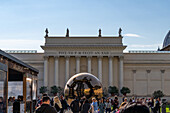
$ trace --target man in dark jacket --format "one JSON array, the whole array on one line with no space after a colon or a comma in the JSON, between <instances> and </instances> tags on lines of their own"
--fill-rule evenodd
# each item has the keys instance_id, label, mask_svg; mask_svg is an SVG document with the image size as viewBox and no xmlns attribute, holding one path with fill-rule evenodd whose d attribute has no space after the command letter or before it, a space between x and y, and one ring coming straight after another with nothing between
<instances>
[{"instance_id":1,"label":"man in dark jacket","mask_svg":"<svg viewBox=\"0 0 170 113\"><path fill-rule=\"evenodd\" d=\"M72 102L70 105L71 109L73 113L79 113L80 109L80 104L78 98L76 97L77 98L73 101Z\"/></svg>"},{"instance_id":2,"label":"man in dark jacket","mask_svg":"<svg viewBox=\"0 0 170 113\"><path fill-rule=\"evenodd\" d=\"M41 106L42 105L42 101L43 97L49 96L45 93L42 95L42 98L38 100L36 107L37 108Z\"/></svg>"},{"instance_id":3,"label":"man in dark jacket","mask_svg":"<svg viewBox=\"0 0 170 113\"><path fill-rule=\"evenodd\" d=\"M60 100L62 105L62 108L60 113L64 113L65 111L66 109L67 111L68 105L66 101L63 96L59 97L62 99Z\"/></svg>"},{"instance_id":4,"label":"man in dark jacket","mask_svg":"<svg viewBox=\"0 0 170 113\"><path fill-rule=\"evenodd\" d=\"M43 101L41 106L40 107L36 109L36 113L57 113L57 112L54 107L50 106L50 99L47 95L46 97L43 97L42 101Z\"/></svg>"},{"instance_id":5,"label":"man in dark jacket","mask_svg":"<svg viewBox=\"0 0 170 113\"><path fill-rule=\"evenodd\" d=\"M90 108L90 104L88 100L86 99L83 104L81 108L81 113L88 113Z\"/></svg>"}]
</instances>

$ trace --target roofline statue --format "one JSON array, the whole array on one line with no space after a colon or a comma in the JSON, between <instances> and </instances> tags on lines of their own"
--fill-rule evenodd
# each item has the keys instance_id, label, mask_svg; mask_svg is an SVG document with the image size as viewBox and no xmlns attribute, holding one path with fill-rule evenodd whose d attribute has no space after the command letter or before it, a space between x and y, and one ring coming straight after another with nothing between
<instances>
[{"instance_id":1,"label":"roofline statue","mask_svg":"<svg viewBox=\"0 0 170 113\"><path fill-rule=\"evenodd\" d=\"M119 33L119 37L122 37L121 32L122 34L122 30L123 29L119 28L119 32L117 33Z\"/></svg>"},{"instance_id":2,"label":"roofline statue","mask_svg":"<svg viewBox=\"0 0 170 113\"><path fill-rule=\"evenodd\" d=\"M98 37L101 37L101 29L99 29L99 33Z\"/></svg>"},{"instance_id":3,"label":"roofline statue","mask_svg":"<svg viewBox=\"0 0 170 113\"><path fill-rule=\"evenodd\" d=\"M69 37L69 29L67 27L66 33L66 37Z\"/></svg>"},{"instance_id":4,"label":"roofline statue","mask_svg":"<svg viewBox=\"0 0 170 113\"><path fill-rule=\"evenodd\" d=\"M46 33L45 37L48 37L48 32L49 34L48 28L46 28L45 33Z\"/></svg>"}]
</instances>

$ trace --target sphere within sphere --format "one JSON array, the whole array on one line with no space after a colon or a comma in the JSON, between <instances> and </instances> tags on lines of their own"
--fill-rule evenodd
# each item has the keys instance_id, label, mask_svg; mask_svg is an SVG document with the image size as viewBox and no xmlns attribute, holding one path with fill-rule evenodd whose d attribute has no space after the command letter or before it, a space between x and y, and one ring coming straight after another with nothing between
<instances>
[{"instance_id":1,"label":"sphere within sphere","mask_svg":"<svg viewBox=\"0 0 170 113\"><path fill-rule=\"evenodd\" d=\"M68 99L75 99L73 98L78 97L80 100L80 98L85 96L88 100L89 99L93 97L96 97L97 99L102 98L103 94L102 85L98 78L93 75L89 73L79 73L71 77L68 81L65 86L64 93L65 97Z\"/></svg>"}]
</instances>

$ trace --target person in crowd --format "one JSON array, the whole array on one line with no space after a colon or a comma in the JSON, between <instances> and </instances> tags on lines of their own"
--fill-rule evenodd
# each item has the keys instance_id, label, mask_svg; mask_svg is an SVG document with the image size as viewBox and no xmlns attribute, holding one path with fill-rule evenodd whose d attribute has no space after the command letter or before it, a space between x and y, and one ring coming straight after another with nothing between
<instances>
[{"instance_id":1,"label":"person in crowd","mask_svg":"<svg viewBox=\"0 0 170 113\"><path fill-rule=\"evenodd\" d=\"M154 99L152 97L150 100L149 98L148 105L153 113L154 111Z\"/></svg>"},{"instance_id":2,"label":"person in crowd","mask_svg":"<svg viewBox=\"0 0 170 113\"><path fill-rule=\"evenodd\" d=\"M4 108L3 97L0 97L0 113L4 113Z\"/></svg>"},{"instance_id":3,"label":"person in crowd","mask_svg":"<svg viewBox=\"0 0 170 113\"><path fill-rule=\"evenodd\" d=\"M42 105L36 109L36 113L57 113L56 109L50 105L50 98L47 96L43 96L42 101Z\"/></svg>"},{"instance_id":4,"label":"person in crowd","mask_svg":"<svg viewBox=\"0 0 170 113\"><path fill-rule=\"evenodd\" d=\"M105 105L103 101L103 99L102 97L99 101L99 113L104 113Z\"/></svg>"},{"instance_id":5,"label":"person in crowd","mask_svg":"<svg viewBox=\"0 0 170 113\"><path fill-rule=\"evenodd\" d=\"M118 112L122 109L128 104L127 99L125 96L124 100L119 107ZM117 113L117 112L116 111L116 113Z\"/></svg>"},{"instance_id":6,"label":"person in crowd","mask_svg":"<svg viewBox=\"0 0 170 113\"><path fill-rule=\"evenodd\" d=\"M115 113L117 111L119 104L118 97L116 95L113 102L113 113Z\"/></svg>"},{"instance_id":7,"label":"person in crowd","mask_svg":"<svg viewBox=\"0 0 170 113\"><path fill-rule=\"evenodd\" d=\"M54 99L52 97L50 100L50 105L53 106L54 106Z\"/></svg>"},{"instance_id":8,"label":"person in crowd","mask_svg":"<svg viewBox=\"0 0 170 113\"><path fill-rule=\"evenodd\" d=\"M96 99L97 98L92 98L92 104L91 105L92 113L98 113L98 103Z\"/></svg>"},{"instance_id":9,"label":"person in crowd","mask_svg":"<svg viewBox=\"0 0 170 113\"><path fill-rule=\"evenodd\" d=\"M124 109L127 104L128 103L122 102L118 109L116 113L120 113L121 110Z\"/></svg>"},{"instance_id":10,"label":"person in crowd","mask_svg":"<svg viewBox=\"0 0 170 113\"><path fill-rule=\"evenodd\" d=\"M125 96L124 101L126 104L128 101L128 100Z\"/></svg>"},{"instance_id":11,"label":"person in crowd","mask_svg":"<svg viewBox=\"0 0 170 113\"><path fill-rule=\"evenodd\" d=\"M132 102L136 102L135 97L132 97Z\"/></svg>"},{"instance_id":12,"label":"person in crowd","mask_svg":"<svg viewBox=\"0 0 170 113\"><path fill-rule=\"evenodd\" d=\"M37 103L36 108L41 106L43 102L42 99L43 101L43 97L44 97L48 96L45 92L42 96L42 97L38 102L37 100Z\"/></svg>"},{"instance_id":13,"label":"person in crowd","mask_svg":"<svg viewBox=\"0 0 170 113\"><path fill-rule=\"evenodd\" d=\"M59 112L60 112L62 108L62 105L60 101L58 96L55 96L54 99L54 106L58 113Z\"/></svg>"},{"instance_id":14,"label":"person in crowd","mask_svg":"<svg viewBox=\"0 0 170 113\"><path fill-rule=\"evenodd\" d=\"M15 102L16 98L15 100L15 96L13 97L12 98L12 102Z\"/></svg>"},{"instance_id":15,"label":"person in crowd","mask_svg":"<svg viewBox=\"0 0 170 113\"><path fill-rule=\"evenodd\" d=\"M144 103L144 98L140 98L140 103Z\"/></svg>"},{"instance_id":16,"label":"person in crowd","mask_svg":"<svg viewBox=\"0 0 170 113\"><path fill-rule=\"evenodd\" d=\"M106 113L109 112L110 113L111 111L111 101L110 103L109 99L107 99L105 105L106 109Z\"/></svg>"},{"instance_id":17,"label":"person in crowd","mask_svg":"<svg viewBox=\"0 0 170 113\"><path fill-rule=\"evenodd\" d=\"M86 99L83 104L81 108L81 113L89 113L90 105L89 101Z\"/></svg>"},{"instance_id":18,"label":"person in crowd","mask_svg":"<svg viewBox=\"0 0 170 113\"><path fill-rule=\"evenodd\" d=\"M13 113L20 113L20 103L19 98L13 102Z\"/></svg>"},{"instance_id":19,"label":"person in crowd","mask_svg":"<svg viewBox=\"0 0 170 113\"><path fill-rule=\"evenodd\" d=\"M132 99L130 97L129 102L132 102Z\"/></svg>"},{"instance_id":20,"label":"person in crowd","mask_svg":"<svg viewBox=\"0 0 170 113\"><path fill-rule=\"evenodd\" d=\"M140 99L138 98L137 97L136 102L140 102Z\"/></svg>"},{"instance_id":21,"label":"person in crowd","mask_svg":"<svg viewBox=\"0 0 170 113\"><path fill-rule=\"evenodd\" d=\"M122 102L124 102L124 99L127 97L123 96L122 98Z\"/></svg>"},{"instance_id":22,"label":"person in crowd","mask_svg":"<svg viewBox=\"0 0 170 113\"><path fill-rule=\"evenodd\" d=\"M118 112L116 113L150 113L149 108L147 106L140 103L134 102L126 104L125 104L123 108L122 106L122 109Z\"/></svg>"},{"instance_id":23,"label":"person in crowd","mask_svg":"<svg viewBox=\"0 0 170 113\"><path fill-rule=\"evenodd\" d=\"M156 108L157 110L156 105L156 99L153 99L153 105L152 109L153 113L157 113L157 111Z\"/></svg>"},{"instance_id":24,"label":"person in crowd","mask_svg":"<svg viewBox=\"0 0 170 113\"><path fill-rule=\"evenodd\" d=\"M156 113L160 113L160 98L157 98L155 102L154 112Z\"/></svg>"},{"instance_id":25,"label":"person in crowd","mask_svg":"<svg viewBox=\"0 0 170 113\"><path fill-rule=\"evenodd\" d=\"M13 105L13 101L12 97L9 97L8 102L8 106L12 106Z\"/></svg>"},{"instance_id":26,"label":"person in crowd","mask_svg":"<svg viewBox=\"0 0 170 113\"><path fill-rule=\"evenodd\" d=\"M84 101L86 100L86 97L84 95L80 100L80 108L81 110L83 103L84 105Z\"/></svg>"},{"instance_id":27,"label":"person in crowd","mask_svg":"<svg viewBox=\"0 0 170 113\"><path fill-rule=\"evenodd\" d=\"M40 101L41 99L39 95L37 101Z\"/></svg>"},{"instance_id":28,"label":"person in crowd","mask_svg":"<svg viewBox=\"0 0 170 113\"><path fill-rule=\"evenodd\" d=\"M79 113L80 109L80 103L78 99L78 97L76 97L74 101L71 102L70 107L73 113Z\"/></svg>"},{"instance_id":29,"label":"person in crowd","mask_svg":"<svg viewBox=\"0 0 170 113\"><path fill-rule=\"evenodd\" d=\"M66 101L62 95L61 95L60 99L62 100L60 100L62 105L61 112L61 113L65 113L63 112L66 111L68 107L68 105Z\"/></svg>"}]
</instances>

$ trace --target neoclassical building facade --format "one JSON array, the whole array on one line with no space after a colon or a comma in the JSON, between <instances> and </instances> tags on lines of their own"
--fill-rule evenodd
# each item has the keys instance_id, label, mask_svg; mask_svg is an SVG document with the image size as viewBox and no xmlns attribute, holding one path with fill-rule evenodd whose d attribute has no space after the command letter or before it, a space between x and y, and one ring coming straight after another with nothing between
<instances>
[{"instance_id":1,"label":"neoclassical building facade","mask_svg":"<svg viewBox=\"0 0 170 113\"><path fill-rule=\"evenodd\" d=\"M120 89L124 86L129 87L131 91L130 95L143 96L148 96L152 94L156 90L162 90L166 96L170 96L170 89L169 91L170 83L170 52L162 50L163 51L130 51L126 53L122 51L126 49L126 45L123 45L122 40L121 31L119 32L119 36L109 37L101 36L101 32L99 29L99 35L95 37L77 37L73 37L69 36L69 32L68 30L66 36L58 37L48 36L48 31L46 31L45 44L40 47L44 50L44 53L10 53L12 55L36 68L39 70L39 83L39 87L44 86L48 86L49 88L54 85L64 87L68 79L74 75L81 72L87 72L92 74L96 76L102 83L104 87L112 86L116 86ZM166 44L164 48L170 45Z\"/></svg>"}]
</instances>

